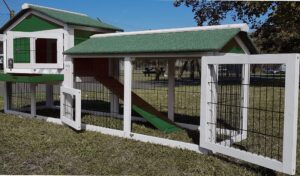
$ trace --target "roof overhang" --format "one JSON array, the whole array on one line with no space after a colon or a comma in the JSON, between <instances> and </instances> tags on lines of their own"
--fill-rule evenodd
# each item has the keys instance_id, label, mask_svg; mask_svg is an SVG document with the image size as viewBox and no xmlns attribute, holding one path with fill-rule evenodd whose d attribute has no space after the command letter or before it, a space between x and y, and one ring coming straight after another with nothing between
<instances>
[{"instance_id":1,"label":"roof overhang","mask_svg":"<svg viewBox=\"0 0 300 176\"><path fill-rule=\"evenodd\" d=\"M98 34L93 36L88 40L66 51L65 54L66 54L74 58L100 58L117 57L117 58L126 57L198 57L210 55L219 55L223 53L223 49L231 40L235 40L235 38L239 38L249 52L249 54L254 54L258 53L257 50L248 36L246 31L250 30L246 24L234 24L232 25L223 25L187 28L170 29L143 31L106 34Z\"/></svg>"}]
</instances>

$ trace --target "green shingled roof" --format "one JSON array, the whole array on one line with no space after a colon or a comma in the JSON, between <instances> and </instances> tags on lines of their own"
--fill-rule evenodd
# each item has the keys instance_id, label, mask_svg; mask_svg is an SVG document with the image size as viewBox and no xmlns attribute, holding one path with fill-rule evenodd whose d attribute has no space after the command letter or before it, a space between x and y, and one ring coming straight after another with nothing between
<instances>
[{"instance_id":1,"label":"green shingled roof","mask_svg":"<svg viewBox=\"0 0 300 176\"><path fill-rule=\"evenodd\" d=\"M38 6L32 5L28 5L28 8L21 10L15 17L10 20L0 29L0 33L3 33L3 31L16 21L23 15L27 12L31 10L36 11L51 18L55 19L63 23L65 23L71 25L80 26L91 27L116 31L123 31L123 29L117 27L89 17L89 16L82 14L74 13L61 10Z\"/></svg>"},{"instance_id":2,"label":"green shingled roof","mask_svg":"<svg viewBox=\"0 0 300 176\"><path fill-rule=\"evenodd\" d=\"M109 24L93 19L85 15L83 15L61 11L53 9L36 6L32 5L29 5L29 8L37 11L52 18L53 18L68 24L84 26L91 27L102 28L120 31L122 31L123 30L119 28Z\"/></svg>"},{"instance_id":3,"label":"green shingled roof","mask_svg":"<svg viewBox=\"0 0 300 176\"><path fill-rule=\"evenodd\" d=\"M231 29L201 30L197 31L175 32L165 33L141 34L133 35L109 36L102 37L96 38L92 38L66 51L65 54L72 55L85 55L128 54L153 53L167 53L190 52L202 52L219 51L233 38L240 33L244 33L238 28L233 28Z\"/></svg>"}]
</instances>

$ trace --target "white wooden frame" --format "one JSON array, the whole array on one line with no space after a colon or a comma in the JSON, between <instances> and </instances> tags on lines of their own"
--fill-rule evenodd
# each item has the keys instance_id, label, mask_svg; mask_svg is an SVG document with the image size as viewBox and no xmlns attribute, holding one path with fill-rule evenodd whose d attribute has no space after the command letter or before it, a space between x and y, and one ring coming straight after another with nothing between
<instances>
[{"instance_id":1,"label":"white wooden frame","mask_svg":"<svg viewBox=\"0 0 300 176\"><path fill-rule=\"evenodd\" d=\"M269 55L233 55L214 57L213 56L203 57L202 62L201 102L201 124L200 143L200 147L206 148L218 153L220 153L265 167L281 172L289 174L295 174L296 164L297 131L298 109L299 74L299 54L271 54ZM211 93L208 86L208 82L211 78L213 76L209 74L211 65L217 65L219 64L241 64L245 65L254 64L286 64L285 86L284 125L283 148L283 159L280 161L244 151L221 145L212 141L210 127L208 124L211 116L211 107L208 103Z\"/></svg>"},{"instance_id":2,"label":"white wooden frame","mask_svg":"<svg viewBox=\"0 0 300 176\"><path fill-rule=\"evenodd\" d=\"M63 61L64 55L63 57L64 44L63 39L64 41L64 30L62 29L54 29L56 30L51 30L35 32L16 32L8 31L7 34L7 43L9 44L7 47L7 53L6 58L13 58L13 50L14 52L13 44L13 40L16 38L30 38L30 63L14 63L14 69L44 69L42 68L51 69L62 69L64 65L63 66ZM37 38L50 39L56 39L57 41L57 63L53 64L54 63L35 63L35 41ZM8 69L7 72L11 72Z\"/></svg>"},{"instance_id":3,"label":"white wooden frame","mask_svg":"<svg viewBox=\"0 0 300 176\"><path fill-rule=\"evenodd\" d=\"M61 87L60 94L60 104L61 102L60 111L60 117L62 122L67 125L77 130L81 130L81 92L80 90L66 87ZM75 120L70 119L70 117L64 115L65 113L65 108L62 106L65 104L69 105L67 106L72 106L73 104L73 96L75 96ZM66 98L66 94L71 95L72 99L70 99ZM74 115L74 114L72 112L71 116L72 119Z\"/></svg>"}]
</instances>

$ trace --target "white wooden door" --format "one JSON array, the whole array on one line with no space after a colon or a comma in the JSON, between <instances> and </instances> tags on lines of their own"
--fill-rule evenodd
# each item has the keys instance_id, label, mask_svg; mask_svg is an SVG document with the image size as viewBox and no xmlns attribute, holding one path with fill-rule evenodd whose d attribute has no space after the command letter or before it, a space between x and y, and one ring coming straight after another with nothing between
<instances>
[{"instance_id":1,"label":"white wooden door","mask_svg":"<svg viewBox=\"0 0 300 176\"><path fill-rule=\"evenodd\" d=\"M62 122L67 125L75 129L76 130L81 130L81 91L77 89L69 88L65 87L61 87L60 97L61 101L60 110L60 117Z\"/></svg>"},{"instance_id":2,"label":"white wooden door","mask_svg":"<svg viewBox=\"0 0 300 176\"><path fill-rule=\"evenodd\" d=\"M288 174L295 174L296 166L297 130L298 108L299 72L299 55L295 54L273 54L271 55L232 55L203 57L202 62L201 95L201 114L200 137L200 147L208 149L215 153L219 153ZM278 69L283 66L287 69L283 70ZM234 72L233 68L237 68Z\"/></svg>"}]
</instances>

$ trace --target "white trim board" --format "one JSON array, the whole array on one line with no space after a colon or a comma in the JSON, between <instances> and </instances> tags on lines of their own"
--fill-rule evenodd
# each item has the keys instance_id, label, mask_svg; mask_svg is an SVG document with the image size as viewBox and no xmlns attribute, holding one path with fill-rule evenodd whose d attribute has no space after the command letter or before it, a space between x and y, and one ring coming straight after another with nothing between
<instances>
[{"instance_id":1,"label":"white trim board","mask_svg":"<svg viewBox=\"0 0 300 176\"><path fill-rule=\"evenodd\" d=\"M68 13L78 15L84 16L88 16L88 15L81 13L74 12L65 10L59 9L48 7L37 5L26 3L25 2L22 6L22 10L27 9L33 7L42 8L51 10L55 10L56 11Z\"/></svg>"},{"instance_id":2,"label":"white trim board","mask_svg":"<svg viewBox=\"0 0 300 176\"><path fill-rule=\"evenodd\" d=\"M249 28L247 24L243 23L241 24L234 24L222 25L206 26L196 27L178 28L165 29L155 30L138 31L132 32L112 33L110 34L97 34L90 37L93 38L99 38L117 36L125 36L132 35L151 34L165 33L182 32L201 31L207 30L226 29L238 28L242 30L240 31L248 32L249 30Z\"/></svg>"}]
</instances>

